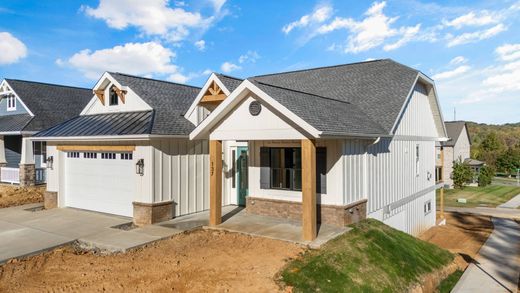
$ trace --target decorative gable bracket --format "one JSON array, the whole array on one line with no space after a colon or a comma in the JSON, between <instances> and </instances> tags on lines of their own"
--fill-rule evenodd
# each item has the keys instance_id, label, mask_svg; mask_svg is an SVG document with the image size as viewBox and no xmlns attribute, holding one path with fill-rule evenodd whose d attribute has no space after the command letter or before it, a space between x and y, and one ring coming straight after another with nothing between
<instances>
[{"instance_id":1,"label":"decorative gable bracket","mask_svg":"<svg viewBox=\"0 0 520 293\"><path fill-rule=\"evenodd\" d=\"M111 87L116 93L121 100L124 105L126 97L127 90L122 90L118 88L115 85ZM102 89L98 90L94 90L93 93L95 94L102 104L103 105L105 105L105 90L100 90Z\"/></svg>"},{"instance_id":2,"label":"decorative gable bracket","mask_svg":"<svg viewBox=\"0 0 520 293\"><path fill-rule=\"evenodd\" d=\"M124 105L125 101L125 96L127 92L126 90L122 90L116 87L117 86L112 86L112 88L116 93L121 100Z\"/></svg>"},{"instance_id":3,"label":"decorative gable bracket","mask_svg":"<svg viewBox=\"0 0 520 293\"><path fill-rule=\"evenodd\" d=\"M208 89L204 95L200 102L203 103L219 103L225 100L227 96L217 84L214 80L212 82Z\"/></svg>"}]
</instances>

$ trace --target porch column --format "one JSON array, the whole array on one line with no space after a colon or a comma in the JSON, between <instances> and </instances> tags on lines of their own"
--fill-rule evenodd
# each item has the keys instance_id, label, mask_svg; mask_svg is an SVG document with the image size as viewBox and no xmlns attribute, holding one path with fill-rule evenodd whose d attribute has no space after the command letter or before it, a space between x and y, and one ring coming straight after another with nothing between
<instances>
[{"instance_id":1,"label":"porch column","mask_svg":"<svg viewBox=\"0 0 520 293\"><path fill-rule=\"evenodd\" d=\"M209 146L210 160L210 213L209 226L216 226L220 224L222 220L222 142L218 140L210 140Z\"/></svg>"},{"instance_id":2,"label":"porch column","mask_svg":"<svg viewBox=\"0 0 520 293\"><path fill-rule=\"evenodd\" d=\"M303 235L303 239L306 240L311 241L315 239L317 235L317 223L316 200L316 148L314 140L304 139L301 142L302 150L301 154L302 156L301 160L302 168L302 213Z\"/></svg>"},{"instance_id":3,"label":"porch column","mask_svg":"<svg viewBox=\"0 0 520 293\"><path fill-rule=\"evenodd\" d=\"M440 218L443 219L445 218L444 211L444 186L440 188ZM444 151L442 146L440 147L441 165L441 172L440 179L443 184L444 184Z\"/></svg>"},{"instance_id":4,"label":"porch column","mask_svg":"<svg viewBox=\"0 0 520 293\"><path fill-rule=\"evenodd\" d=\"M20 186L31 186L35 185L35 175L36 177L35 163L33 149L33 141L28 137L23 137L22 141L21 160L19 164L19 168Z\"/></svg>"},{"instance_id":5,"label":"porch column","mask_svg":"<svg viewBox=\"0 0 520 293\"><path fill-rule=\"evenodd\" d=\"M5 147L4 136L0 136L0 167L2 167L6 165L7 163L5 155Z\"/></svg>"}]
</instances>

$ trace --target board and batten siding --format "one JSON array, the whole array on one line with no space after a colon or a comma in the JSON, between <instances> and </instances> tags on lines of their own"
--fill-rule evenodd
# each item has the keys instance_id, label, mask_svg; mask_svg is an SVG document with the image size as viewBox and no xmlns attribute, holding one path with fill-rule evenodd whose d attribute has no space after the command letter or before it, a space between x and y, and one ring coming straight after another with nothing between
<instances>
[{"instance_id":1,"label":"board and batten siding","mask_svg":"<svg viewBox=\"0 0 520 293\"><path fill-rule=\"evenodd\" d=\"M191 141L187 139L167 139L163 140L157 140L152 142L153 149L154 171L154 191L153 202L161 202L173 200L174 204L174 216L183 215L203 211L209 209L209 148L208 141L204 140L198 141Z\"/></svg>"}]
</instances>

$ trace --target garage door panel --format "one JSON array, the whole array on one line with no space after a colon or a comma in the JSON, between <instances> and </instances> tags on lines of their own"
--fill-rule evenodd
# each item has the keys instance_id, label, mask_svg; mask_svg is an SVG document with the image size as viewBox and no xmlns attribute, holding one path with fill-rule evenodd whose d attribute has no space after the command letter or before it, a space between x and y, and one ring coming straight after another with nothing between
<instances>
[{"instance_id":1,"label":"garage door panel","mask_svg":"<svg viewBox=\"0 0 520 293\"><path fill-rule=\"evenodd\" d=\"M132 160L122 160L118 152L115 159L101 159L100 152L95 159L83 157L83 153L81 153L80 158L66 158L65 171L65 204L66 206L108 213L132 217L133 213L132 201L135 194L135 183L134 164Z\"/></svg>"}]
</instances>

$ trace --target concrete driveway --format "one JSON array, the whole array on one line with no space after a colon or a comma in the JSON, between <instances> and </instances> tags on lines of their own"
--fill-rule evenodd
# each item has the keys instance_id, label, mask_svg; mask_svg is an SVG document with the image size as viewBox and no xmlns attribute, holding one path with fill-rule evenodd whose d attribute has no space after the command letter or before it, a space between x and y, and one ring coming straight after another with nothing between
<instances>
[{"instance_id":1,"label":"concrete driveway","mask_svg":"<svg viewBox=\"0 0 520 293\"><path fill-rule=\"evenodd\" d=\"M30 204L22 206L0 209L0 264L14 258L28 256L76 241L83 246L95 248L112 252L123 251L174 235L205 224L202 220L206 220L208 216L204 214L196 215L200 218L194 219L181 217L171 221L165 222L160 225L151 225L126 231L113 227L132 222L131 218L122 217L68 208L41 210L41 204Z\"/></svg>"}]
</instances>

